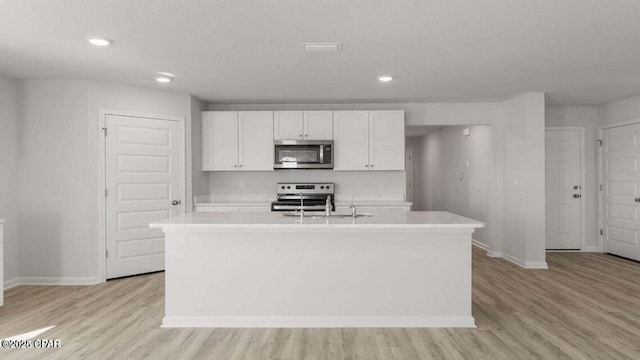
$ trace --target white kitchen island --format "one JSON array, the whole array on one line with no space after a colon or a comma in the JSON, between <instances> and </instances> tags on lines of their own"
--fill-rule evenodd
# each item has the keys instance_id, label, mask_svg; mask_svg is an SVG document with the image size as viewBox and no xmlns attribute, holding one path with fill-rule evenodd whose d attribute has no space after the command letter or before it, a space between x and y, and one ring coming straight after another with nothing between
<instances>
[{"instance_id":1,"label":"white kitchen island","mask_svg":"<svg viewBox=\"0 0 640 360\"><path fill-rule=\"evenodd\" d=\"M214 213L190 213L150 224L166 233L165 315L162 327L475 327L471 309L471 236L475 228L483 227L484 223L445 212L417 212L395 213L366 218L294 218L275 212L218 212Z\"/></svg>"}]
</instances>

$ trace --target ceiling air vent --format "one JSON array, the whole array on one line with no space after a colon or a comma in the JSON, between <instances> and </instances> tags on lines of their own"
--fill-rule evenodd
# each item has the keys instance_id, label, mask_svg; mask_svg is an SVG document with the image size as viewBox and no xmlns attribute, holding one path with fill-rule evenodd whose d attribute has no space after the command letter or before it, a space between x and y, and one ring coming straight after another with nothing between
<instances>
[{"instance_id":1,"label":"ceiling air vent","mask_svg":"<svg viewBox=\"0 0 640 360\"><path fill-rule=\"evenodd\" d=\"M301 45L304 51L311 52L334 52L341 51L342 44L339 42L334 42L332 43L302 43Z\"/></svg>"}]
</instances>

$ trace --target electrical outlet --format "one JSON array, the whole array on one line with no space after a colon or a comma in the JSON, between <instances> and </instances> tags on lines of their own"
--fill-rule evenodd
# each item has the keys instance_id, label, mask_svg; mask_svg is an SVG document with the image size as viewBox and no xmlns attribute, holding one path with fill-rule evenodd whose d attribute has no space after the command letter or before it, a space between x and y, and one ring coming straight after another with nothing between
<instances>
[{"instance_id":1,"label":"electrical outlet","mask_svg":"<svg viewBox=\"0 0 640 360\"><path fill-rule=\"evenodd\" d=\"M238 184L239 188L245 188L245 181L243 180L239 180Z\"/></svg>"}]
</instances>

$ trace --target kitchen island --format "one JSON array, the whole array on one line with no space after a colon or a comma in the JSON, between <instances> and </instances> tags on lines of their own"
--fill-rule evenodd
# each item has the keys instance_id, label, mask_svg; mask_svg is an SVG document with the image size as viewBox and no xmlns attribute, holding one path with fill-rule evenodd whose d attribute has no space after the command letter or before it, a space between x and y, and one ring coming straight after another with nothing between
<instances>
[{"instance_id":1,"label":"kitchen island","mask_svg":"<svg viewBox=\"0 0 640 360\"><path fill-rule=\"evenodd\" d=\"M162 327L476 327L471 310L471 236L475 228L483 227L484 223L445 212L409 212L370 217L288 217L276 212L218 212L214 213L190 213L150 224L151 228L161 228L166 235L165 314Z\"/></svg>"}]
</instances>

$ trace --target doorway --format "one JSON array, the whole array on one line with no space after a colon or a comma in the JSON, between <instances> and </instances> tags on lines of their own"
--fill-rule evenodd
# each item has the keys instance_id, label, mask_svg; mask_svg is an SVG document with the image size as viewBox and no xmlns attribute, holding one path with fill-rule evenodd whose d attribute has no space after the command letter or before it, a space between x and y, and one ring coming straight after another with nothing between
<instances>
[{"instance_id":1,"label":"doorway","mask_svg":"<svg viewBox=\"0 0 640 360\"><path fill-rule=\"evenodd\" d=\"M105 279L127 276L164 270L164 235L161 230L147 227L150 222L164 219L184 212L185 173L184 168L184 119L164 116L149 116L121 113L104 113L104 122L104 193Z\"/></svg>"}]
</instances>

